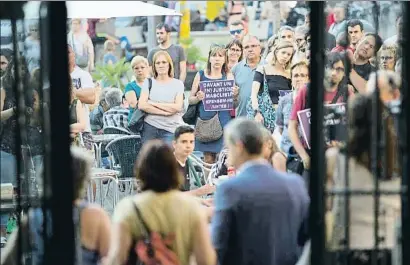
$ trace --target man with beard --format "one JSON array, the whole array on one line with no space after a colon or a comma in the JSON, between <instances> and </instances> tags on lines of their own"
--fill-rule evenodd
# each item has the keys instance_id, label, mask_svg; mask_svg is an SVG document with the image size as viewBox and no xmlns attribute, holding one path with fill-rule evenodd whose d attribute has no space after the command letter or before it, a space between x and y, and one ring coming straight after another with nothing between
<instances>
[{"instance_id":1,"label":"man with beard","mask_svg":"<svg viewBox=\"0 0 410 265\"><path fill-rule=\"evenodd\" d=\"M171 43L171 29L167 24L161 23L156 26L156 32L157 40L159 45L151 50L148 55L149 64L152 68L153 61L153 57L155 53L162 50L168 52L168 53L172 59L173 63L174 73L174 78L178 79L184 82L186 77L186 59L184 50L181 46L177 45Z\"/></svg>"},{"instance_id":2,"label":"man with beard","mask_svg":"<svg viewBox=\"0 0 410 265\"><path fill-rule=\"evenodd\" d=\"M364 33L363 28L363 24L360 20L354 19L352 20L350 20L347 25L348 27L348 31L350 43L350 47L354 53L355 50L357 45L363 36Z\"/></svg>"},{"instance_id":3,"label":"man with beard","mask_svg":"<svg viewBox=\"0 0 410 265\"><path fill-rule=\"evenodd\" d=\"M370 75L370 74L377 69L371 65L370 60L379 50L383 43L381 38L377 34L371 33L366 33L360 42L357 44L355 53L353 55L352 51L347 51L349 58L352 62L353 66L349 76L351 84L352 84L357 92L361 93L365 93L366 89L366 85Z\"/></svg>"},{"instance_id":4,"label":"man with beard","mask_svg":"<svg viewBox=\"0 0 410 265\"><path fill-rule=\"evenodd\" d=\"M347 79L345 75L345 68L344 57L339 53L330 53L327 58L325 83L324 100L324 104L346 103L348 96L353 95L353 88L347 84ZM305 109L309 109L310 105L308 99L309 92L307 87L302 87L299 91L294 101L290 117L288 128L289 137L295 150L302 160L303 161L304 169L307 170L310 168L310 155L306 143L300 139L298 134L299 128L298 112Z\"/></svg>"}]
</instances>

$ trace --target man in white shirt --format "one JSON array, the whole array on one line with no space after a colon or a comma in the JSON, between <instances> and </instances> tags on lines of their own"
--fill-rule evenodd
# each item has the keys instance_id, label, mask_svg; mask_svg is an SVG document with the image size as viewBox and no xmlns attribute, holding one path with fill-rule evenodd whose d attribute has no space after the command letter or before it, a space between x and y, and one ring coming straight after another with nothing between
<instances>
[{"instance_id":1,"label":"man in white shirt","mask_svg":"<svg viewBox=\"0 0 410 265\"><path fill-rule=\"evenodd\" d=\"M75 64L75 54L71 46L68 45L69 69L73 85L76 90L76 96L82 103L86 104L85 111L86 109L86 113L87 125L85 131L91 133L90 118L89 108L87 104L94 104L95 100L95 86L92 79L91 75L87 72L83 70Z\"/></svg>"}]
</instances>

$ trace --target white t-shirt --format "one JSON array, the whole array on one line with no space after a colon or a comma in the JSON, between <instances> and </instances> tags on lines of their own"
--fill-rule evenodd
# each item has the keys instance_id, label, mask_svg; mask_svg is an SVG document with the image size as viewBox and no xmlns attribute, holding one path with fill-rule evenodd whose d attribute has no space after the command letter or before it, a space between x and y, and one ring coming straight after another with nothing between
<instances>
[{"instance_id":1,"label":"white t-shirt","mask_svg":"<svg viewBox=\"0 0 410 265\"><path fill-rule=\"evenodd\" d=\"M389 38L384 41L384 45L397 45L398 37L397 33L396 35L393 36Z\"/></svg>"},{"instance_id":2,"label":"white t-shirt","mask_svg":"<svg viewBox=\"0 0 410 265\"><path fill-rule=\"evenodd\" d=\"M75 89L92 89L94 88L94 84L91 76L88 72L83 70L79 67L75 66L74 70L71 74L72 82ZM91 132L90 117L89 105L85 104L85 108L87 124L85 131L87 132Z\"/></svg>"}]
</instances>

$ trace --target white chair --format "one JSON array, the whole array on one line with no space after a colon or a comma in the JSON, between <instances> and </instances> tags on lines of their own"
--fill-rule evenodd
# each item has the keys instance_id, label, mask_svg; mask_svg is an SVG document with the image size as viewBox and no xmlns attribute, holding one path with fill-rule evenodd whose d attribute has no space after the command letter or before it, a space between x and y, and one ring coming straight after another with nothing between
<instances>
[{"instance_id":1,"label":"white chair","mask_svg":"<svg viewBox=\"0 0 410 265\"><path fill-rule=\"evenodd\" d=\"M119 172L114 170L105 169L97 168L92 168L92 176L87 187L87 197L88 201L94 203L98 199L101 207L105 208L106 204L105 203L107 199L111 199L112 205L112 209L114 209L116 204L118 201L118 178ZM95 188L95 194L94 191L94 186Z\"/></svg>"}]
</instances>

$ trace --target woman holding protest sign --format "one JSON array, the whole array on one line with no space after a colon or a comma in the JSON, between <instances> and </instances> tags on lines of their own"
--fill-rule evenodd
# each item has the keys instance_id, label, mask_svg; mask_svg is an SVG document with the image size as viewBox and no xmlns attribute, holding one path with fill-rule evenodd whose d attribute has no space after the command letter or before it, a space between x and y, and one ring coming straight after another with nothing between
<instances>
[{"instance_id":1,"label":"woman holding protest sign","mask_svg":"<svg viewBox=\"0 0 410 265\"><path fill-rule=\"evenodd\" d=\"M234 85L233 76L227 73L227 57L226 48L219 46L215 46L210 48L207 64L207 68L198 72L194 79L189 99L189 105L197 105L198 109L198 115L195 127L196 150L204 153L204 161L207 163L214 163L216 159L216 154L220 152L223 146L223 128L231 119L230 110L234 109L234 100L237 96L239 91Z\"/></svg>"}]
</instances>

